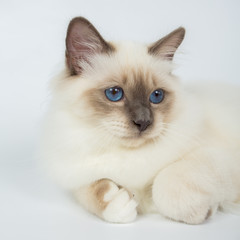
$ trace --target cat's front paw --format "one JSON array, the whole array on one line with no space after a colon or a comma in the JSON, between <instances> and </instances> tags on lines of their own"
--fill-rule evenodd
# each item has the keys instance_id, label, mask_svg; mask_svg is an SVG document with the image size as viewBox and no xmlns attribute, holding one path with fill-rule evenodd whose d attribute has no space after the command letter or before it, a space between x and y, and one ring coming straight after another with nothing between
<instances>
[{"instance_id":1,"label":"cat's front paw","mask_svg":"<svg viewBox=\"0 0 240 240\"><path fill-rule=\"evenodd\" d=\"M189 224L199 224L203 222L213 214L217 209L217 205L214 199L213 193L200 186L193 181L191 181L183 176L181 177L178 175L170 171L165 171L159 174L156 178L153 185L153 200L159 212L166 217L176 221L183 222Z\"/></svg>"},{"instance_id":2,"label":"cat's front paw","mask_svg":"<svg viewBox=\"0 0 240 240\"><path fill-rule=\"evenodd\" d=\"M137 203L133 198L133 197L128 191L123 188L119 187L116 184L112 183L111 184L109 189L104 196L104 200L107 204L106 207L102 213L102 218L107 221L109 222L118 223L126 223L134 221L137 215Z\"/></svg>"}]
</instances>

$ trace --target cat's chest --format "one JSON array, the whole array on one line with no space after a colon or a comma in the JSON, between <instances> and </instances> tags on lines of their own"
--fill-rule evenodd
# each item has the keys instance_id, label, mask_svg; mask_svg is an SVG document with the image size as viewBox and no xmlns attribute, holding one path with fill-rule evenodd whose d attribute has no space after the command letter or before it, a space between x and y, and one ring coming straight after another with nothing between
<instances>
[{"instance_id":1,"label":"cat's chest","mask_svg":"<svg viewBox=\"0 0 240 240\"><path fill-rule=\"evenodd\" d=\"M89 161L91 161L96 175L103 176L107 178L111 179L121 185L128 186L132 188L137 188L139 189L143 187L147 184L149 184L158 172L167 165L176 159L175 154L167 149L162 150L157 146L153 147L135 150L126 150L128 151L121 150L109 152L108 153L96 156L89 156Z\"/></svg>"}]
</instances>

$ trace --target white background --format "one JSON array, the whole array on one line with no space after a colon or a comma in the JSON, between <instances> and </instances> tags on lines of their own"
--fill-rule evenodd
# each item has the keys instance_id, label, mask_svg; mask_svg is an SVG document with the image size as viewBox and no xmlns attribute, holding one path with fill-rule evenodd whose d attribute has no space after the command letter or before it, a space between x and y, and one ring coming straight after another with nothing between
<instances>
[{"instance_id":1,"label":"white background","mask_svg":"<svg viewBox=\"0 0 240 240\"><path fill-rule=\"evenodd\" d=\"M156 215L139 217L136 222L126 225L107 224L85 212L66 194L52 183L45 179L35 166L35 160L36 139L39 132L39 125L49 99L49 94L47 88L48 81L60 70L64 62L64 43L66 30L69 20L76 16L84 16L90 20L107 40L131 40L145 42L152 42L180 26L184 26L187 32L186 37L175 60L178 64L177 74L185 81L224 81L234 84L240 84L239 58L240 54L240 0L203 0L199 1L175 0L123 0L119 1L101 0L71 0L59 1L55 0L25 1L0 0L0 132L0 240L19 239L52 239L183 239L240 239L240 216L220 213L202 225L192 226L171 222Z\"/></svg>"}]
</instances>

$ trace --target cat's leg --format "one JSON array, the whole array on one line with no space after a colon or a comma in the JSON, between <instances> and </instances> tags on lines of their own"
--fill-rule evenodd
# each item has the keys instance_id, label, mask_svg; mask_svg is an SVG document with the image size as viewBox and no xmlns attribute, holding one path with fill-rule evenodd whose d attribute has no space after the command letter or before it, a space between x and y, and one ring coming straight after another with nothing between
<instances>
[{"instance_id":1,"label":"cat's leg","mask_svg":"<svg viewBox=\"0 0 240 240\"><path fill-rule=\"evenodd\" d=\"M114 183L114 182L108 179L101 179L87 186L79 188L75 193L77 200L89 211L103 219L109 222L120 223L125 223L129 222L134 221L137 215L137 209L136 211L137 204L133 197L133 196L130 192Z\"/></svg>"},{"instance_id":2,"label":"cat's leg","mask_svg":"<svg viewBox=\"0 0 240 240\"><path fill-rule=\"evenodd\" d=\"M218 206L227 201L233 201L236 196L236 188L233 183L234 174L238 172L231 171L226 162L232 161L228 157L224 158L223 154L208 154L211 152L209 151L198 150L184 157L184 159L177 161L161 171L155 178L152 191L153 199L158 211L163 215L174 220L191 224L197 224L201 223L217 210Z\"/></svg>"}]
</instances>

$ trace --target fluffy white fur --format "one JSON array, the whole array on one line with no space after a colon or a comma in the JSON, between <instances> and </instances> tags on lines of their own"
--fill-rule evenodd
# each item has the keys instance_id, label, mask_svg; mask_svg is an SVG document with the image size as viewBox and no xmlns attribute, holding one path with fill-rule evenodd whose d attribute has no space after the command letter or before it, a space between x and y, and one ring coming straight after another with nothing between
<instances>
[{"instance_id":1,"label":"fluffy white fur","mask_svg":"<svg viewBox=\"0 0 240 240\"><path fill-rule=\"evenodd\" d=\"M118 52L110 56L99 54L91 58L91 64L82 61L83 74L69 77L66 71L54 80L51 85L53 96L50 108L46 120L43 142L43 158L47 169L56 180L66 188L74 192L91 184L100 179L109 179L113 183L103 199L109 203L101 215L103 219L112 222L126 222L133 221L136 216L136 207L138 203L138 212L157 212L169 218L192 224L200 223L218 208L230 203L237 203L240 199L240 104L239 88L217 84L203 84L192 86L183 86L176 77L171 74L173 67L172 63L149 55L146 50L146 45L126 43L113 43ZM119 119L104 120L96 126L92 117L92 111L84 100L84 93L100 84L109 87L109 82L104 83L104 79L120 74L125 69L139 69L153 72L161 78L161 84L167 83L176 94L173 116L171 122L165 124L160 122L149 136L154 141L145 143L146 139L131 140L127 139L123 141L120 137L128 134L123 120ZM83 195L81 201L87 202L86 191L79 192ZM134 199L128 195L125 189L134 195ZM124 186L120 190L118 186Z\"/></svg>"}]
</instances>

